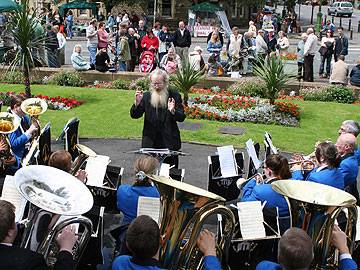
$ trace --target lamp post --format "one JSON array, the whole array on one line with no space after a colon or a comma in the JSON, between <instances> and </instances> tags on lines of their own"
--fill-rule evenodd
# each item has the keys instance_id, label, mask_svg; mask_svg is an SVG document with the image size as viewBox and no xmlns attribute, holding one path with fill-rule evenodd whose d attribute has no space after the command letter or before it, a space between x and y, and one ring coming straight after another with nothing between
<instances>
[{"instance_id":1,"label":"lamp post","mask_svg":"<svg viewBox=\"0 0 360 270\"><path fill-rule=\"evenodd\" d=\"M319 2L319 12L317 14L316 30L318 32L322 31L321 30L322 19L322 15L323 15L321 11L322 5L321 0Z\"/></svg>"},{"instance_id":2,"label":"lamp post","mask_svg":"<svg viewBox=\"0 0 360 270\"><path fill-rule=\"evenodd\" d=\"M155 25L156 20L156 16L157 4L157 0L154 0L154 14L153 25Z\"/></svg>"}]
</instances>

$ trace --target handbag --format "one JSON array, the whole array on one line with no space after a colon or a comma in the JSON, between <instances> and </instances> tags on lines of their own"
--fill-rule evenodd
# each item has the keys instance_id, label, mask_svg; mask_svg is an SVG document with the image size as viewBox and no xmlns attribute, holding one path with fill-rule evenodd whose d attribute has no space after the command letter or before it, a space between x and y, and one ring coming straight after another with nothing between
<instances>
[{"instance_id":1,"label":"handbag","mask_svg":"<svg viewBox=\"0 0 360 270\"><path fill-rule=\"evenodd\" d=\"M326 47L322 46L321 46L319 50L320 55L322 56L326 55L326 54L328 50Z\"/></svg>"}]
</instances>

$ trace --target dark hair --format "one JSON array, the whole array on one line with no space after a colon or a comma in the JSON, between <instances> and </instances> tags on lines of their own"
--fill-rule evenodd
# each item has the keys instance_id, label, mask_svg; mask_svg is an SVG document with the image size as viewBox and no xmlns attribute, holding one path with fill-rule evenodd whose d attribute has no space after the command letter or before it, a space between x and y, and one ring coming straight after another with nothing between
<instances>
[{"instance_id":1,"label":"dark hair","mask_svg":"<svg viewBox=\"0 0 360 270\"><path fill-rule=\"evenodd\" d=\"M323 159L326 164L331 168L334 168L339 167L341 160L340 154L339 156L336 146L333 143L329 142L321 142L317 147L315 152L315 156L318 162L321 163L321 159Z\"/></svg>"},{"instance_id":2,"label":"dark hair","mask_svg":"<svg viewBox=\"0 0 360 270\"><path fill-rule=\"evenodd\" d=\"M3 200L0 200L0 242L4 241L10 229L12 229L15 225L15 206L11 203L7 201Z\"/></svg>"},{"instance_id":3,"label":"dark hair","mask_svg":"<svg viewBox=\"0 0 360 270\"><path fill-rule=\"evenodd\" d=\"M155 22L154 27L156 30L157 27L161 27L161 24L158 20L157 22Z\"/></svg>"},{"instance_id":4,"label":"dark hair","mask_svg":"<svg viewBox=\"0 0 360 270\"><path fill-rule=\"evenodd\" d=\"M216 60L216 56L213 54L211 54L208 59L208 63L213 64L217 62Z\"/></svg>"},{"instance_id":5,"label":"dark hair","mask_svg":"<svg viewBox=\"0 0 360 270\"><path fill-rule=\"evenodd\" d=\"M104 22L100 22L98 25L99 29L100 28L104 26Z\"/></svg>"},{"instance_id":6,"label":"dark hair","mask_svg":"<svg viewBox=\"0 0 360 270\"><path fill-rule=\"evenodd\" d=\"M149 33L153 34L153 33L152 29L148 28L146 30L147 35L151 34Z\"/></svg>"},{"instance_id":7,"label":"dark hair","mask_svg":"<svg viewBox=\"0 0 360 270\"><path fill-rule=\"evenodd\" d=\"M327 33L330 33L330 37L333 37L333 31L329 30L328 29Z\"/></svg>"},{"instance_id":8,"label":"dark hair","mask_svg":"<svg viewBox=\"0 0 360 270\"><path fill-rule=\"evenodd\" d=\"M59 169L63 171L68 172L71 170L71 164L72 158L69 152L65 150L58 150L51 154L50 158L49 159L48 165L55 168Z\"/></svg>"},{"instance_id":9,"label":"dark hair","mask_svg":"<svg viewBox=\"0 0 360 270\"><path fill-rule=\"evenodd\" d=\"M278 249L278 260L283 269L286 270L309 269L311 263L313 259L313 247L311 238L307 234L304 230L297 228L289 228L284 234L281 238L279 242Z\"/></svg>"},{"instance_id":10,"label":"dark hair","mask_svg":"<svg viewBox=\"0 0 360 270\"><path fill-rule=\"evenodd\" d=\"M73 14L72 10L69 10L68 13L69 15L73 15Z\"/></svg>"},{"instance_id":11,"label":"dark hair","mask_svg":"<svg viewBox=\"0 0 360 270\"><path fill-rule=\"evenodd\" d=\"M265 163L266 167L267 167L272 170L275 175L280 179L290 179L292 175L291 174L287 158L279 154L270 154L266 159Z\"/></svg>"},{"instance_id":12,"label":"dark hair","mask_svg":"<svg viewBox=\"0 0 360 270\"><path fill-rule=\"evenodd\" d=\"M26 99L24 96L20 95L12 95L11 97L10 104L10 108L13 109L14 109L15 106L20 106L22 102Z\"/></svg>"},{"instance_id":13,"label":"dark hair","mask_svg":"<svg viewBox=\"0 0 360 270\"><path fill-rule=\"evenodd\" d=\"M149 259L153 257L157 252L159 248L160 244L160 232L158 224L150 217L145 215L141 215L132 221L126 233L126 242L127 246L132 253L134 258L143 259Z\"/></svg>"},{"instance_id":14,"label":"dark hair","mask_svg":"<svg viewBox=\"0 0 360 270\"><path fill-rule=\"evenodd\" d=\"M344 29L341 25L340 27L339 25L338 30L341 29L339 30L344 30Z\"/></svg>"}]
</instances>

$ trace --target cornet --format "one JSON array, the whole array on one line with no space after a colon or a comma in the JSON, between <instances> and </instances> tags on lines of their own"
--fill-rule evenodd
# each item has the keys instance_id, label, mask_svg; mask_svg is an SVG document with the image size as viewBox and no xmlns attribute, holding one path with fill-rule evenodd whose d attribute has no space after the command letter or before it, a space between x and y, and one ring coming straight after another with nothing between
<instances>
[{"instance_id":1,"label":"cornet","mask_svg":"<svg viewBox=\"0 0 360 270\"><path fill-rule=\"evenodd\" d=\"M17 130L20 124L18 120L10 113L5 112L1 112L0 115L0 142L3 142L5 146L3 150L0 151L0 163L1 169L5 169L16 162L16 159L14 155L11 150L10 144L8 140L7 134L9 134Z\"/></svg>"},{"instance_id":2,"label":"cornet","mask_svg":"<svg viewBox=\"0 0 360 270\"><path fill-rule=\"evenodd\" d=\"M316 160L315 156L315 152L314 152L307 156L304 156L296 154L293 157L292 161L289 162L289 165L291 169L292 165L300 164L301 166L302 171L309 171L313 170L316 166L317 161Z\"/></svg>"},{"instance_id":3,"label":"cornet","mask_svg":"<svg viewBox=\"0 0 360 270\"><path fill-rule=\"evenodd\" d=\"M264 176L259 173L257 173L251 177L247 179L243 178L239 178L236 182L236 184L239 190L241 190L244 183L246 183L251 180L254 179L255 179L257 184L264 184L266 182L264 178Z\"/></svg>"}]
</instances>

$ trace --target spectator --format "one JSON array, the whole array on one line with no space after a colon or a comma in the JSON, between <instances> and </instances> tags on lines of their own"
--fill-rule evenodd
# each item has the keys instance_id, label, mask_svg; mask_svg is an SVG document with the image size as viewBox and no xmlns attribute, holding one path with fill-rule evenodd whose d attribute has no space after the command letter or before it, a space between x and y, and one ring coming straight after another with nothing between
<instances>
[{"instance_id":1,"label":"spectator","mask_svg":"<svg viewBox=\"0 0 360 270\"><path fill-rule=\"evenodd\" d=\"M152 28L154 35L158 38L159 38L159 34L161 29L161 25L160 22L155 22L153 29Z\"/></svg>"},{"instance_id":2,"label":"spectator","mask_svg":"<svg viewBox=\"0 0 360 270\"><path fill-rule=\"evenodd\" d=\"M172 74L176 73L176 71L181 69L181 60L179 56L175 52L175 50L172 46L168 51L168 53L163 57L161 62L160 63L160 68L163 68L168 74Z\"/></svg>"},{"instance_id":3,"label":"spectator","mask_svg":"<svg viewBox=\"0 0 360 270\"><path fill-rule=\"evenodd\" d=\"M112 33L114 28L115 22L115 20L111 13L108 13L107 27L109 30L110 36Z\"/></svg>"},{"instance_id":4,"label":"spectator","mask_svg":"<svg viewBox=\"0 0 360 270\"><path fill-rule=\"evenodd\" d=\"M334 45L335 41L333 37L333 33L329 30L326 32L326 36L322 38L321 42L321 46L319 50L321 57L321 62L319 72L319 77L328 78L330 78L331 60L334 53ZM324 73L324 69L325 63L326 61L326 73Z\"/></svg>"},{"instance_id":5,"label":"spectator","mask_svg":"<svg viewBox=\"0 0 360 270\"><path fill-rule=\"evenodd\" d=\"M233 27L232 29L232 33L230 36L228 48L228 52L230 56L231 57L236 54L239 54L242 46L242 36L239 32L239 31L238 27Z\"/></svg>"},{"instance_id":6,"label":"spectator","mask_svg":"<svg viewBox=\"0 0 360 270\"><path fill-rule=\"evenodd\" d=\"M96 19L92 19L94 20L91 20L89 25L86 30L87 46L90 56L90 64L92 69L95 69L96 57L97 50L98 44L98 36L96 28Z\"/></svg>"},{"instance_id":7,"label":"spectator","mask_svg":"<svg viewBox=\"0 0 360 270\"><path fill-rule=\"evenodd\" d=\"M63 34L59 32L59 27L57 24L55 27L54 25L54 30L57 35L58 42L59 46L58 51L58 56L59 66L64 65L65 63L65 52L66 40Z\"/></svg>"},{"instance_id":8,"label":"spectator","mask_svg":"<svg viewBox=\"0 0 360 270\"><path fill-rule=\"evenodd\" d=\"M73 52L71 56L71 62L73 66L76 71L83 71L91 69L89 63L85 61L81 54L81 46L82 45L78 44L74 46Z\"/></svg>"},{"instance_id":9,"label":"spectator","mask_svg":"<svg viewBox=\"0 0 360 270\"><path fill-rule=\"evenodd\" d=\"M222 48L222 45L220 41L219 35L214 32L213 31L211 38L208 42L207 47L207 51L211 54L219 55L220 52Z\"/></svg>"},{"instance_id":10,"label":"spectator","mask_svg":"<svg viewBox=\"0 0 360 270\"><path fill-rule=\"evenodd\" d=\"M96 56L96 70L102 72L106 72L108 71L110 66L111 66L111 62L106 48L100 48Z\"/></svg>"},{"instance_id":11,"label":"spectator","mask_svg":"<svg viewBox=\"0 0 360 270\"><path fill-rule=\"evenodd\" d=\"M201 47L200 46L196 46L192 52L190 52L189 57L189 62L191 66L192 66L195 71L199 71L204 69L205 65L204 59L203 59L202 55L201 55L203 51Z\"/></svg>"},{"instance_id":12,"label":"spectator","mask_svg":"<svg viewBox=\"0 0 360 270\"><path fill-rule=\"evenodd\" d=\"M313 64L314 58L317 48L317 41L318 41L317 37L314 33L314 32L313 28L308 28L306 33L308 36L304 46L304 81L312 82L314 81L313 68Z\"/></svg>"},{"instance_id":13,"label":"spectator","mask_svg":"<svg viewBox=\"0 0 360 270\"><path fill-rule=\"evenodd\" d=\"M271 30L268 30L268 34L265 36L265 40L267 44L268 50L268 54L270 54L272 52L276 52L277 40L274 34L274 30L273 29L269 29Z\"/></svg>"},{"instance_id":14,"label":"spectator","mask_svg":"<svg viewBox=\"0 0 360 270\"><path fill-rule=\"evenodd\" d=\"M338 59L339 55L344 55L344 56L348 55L348 38L344 35L343 28L344 27L338 27L337 32L338 30L338 36L335 41L335 53L334 55L335 63Z\"/></svg>"},{"instance_id":15,"label":"spectator","mask_svg":"<svg viewBox=\"0 0 360 270\"><path fill-rule=\"evenodd\" d=\"M335 24L332 23L331 20L327 20L327 22L322 29L323 32L326 32L331 31L333 34L335 31Z\"/></svg>"},{"instance_id":16,"label":"spectator","mask_svg":"<svg viewBox=\"0 0 360 270\"><path fill-rule=\"evenodd\" d=\"M174 45L177 52L183 62L188 58L189 48L191 45L191 35L189 31L185 28L185 24L184 21L180 21L179 24L179 28L175 31L174 38Z\"/></svg>"},{"instance_id":17,"label":"spectator","mask_svg":"<svg viewBox=\"0 0 360 270\"><path fill-rule=\"evenodd\" d=\"M72 29L73 25L73 13L70 9L68 12L68 16L66 18L66 24L67 38L71 39L73 35Z\"/></svg>"},{"instance_id":18,"label":"spectator","mask_svg":"<svg viewBox=\"0 0 360 270\"><path fill-rule=\"evenodd\" d=\"M133 28L129 28L128 31L128 42L130 51L131 59L128 66L128 71L134 71L135 69L138 53L139 44L138 41L138 37L140 37L136 34L134 29Z\"/></svg>"},{"instance_id":19,"label":"spectator","mask_svg":"<svg viewBox=\"0 0 360 270\"><path fill-rule=\"evenodd\" d=\"M217 57L213 54L211 54L208 60L208 76L212 77L221 76L223 73L222 65L218 62Z\"/></svg>"},{"instance_id":20,"label":"spectator","mask_svg":"<svg viewBox=\"0 0 360 270\"><path fill-rule=\"evenodd\" d=\"M100 22L98 26L99 27L97 32L98 40L98 48L99 50L105 48L107 49L109 40L109 35L106 31L104 22Z\"/></svg>"},{"instance_id":21,"label":"spectator","mask_svg":"<svg viewBox=\"0 0 360 270\"><path fill-rule=\"evenodd\" d=\"M151 51L155 52L158 50L159 46L159 42L158 38L154 35L151 29L148 29L147 31L147 35L142 38L141 42L141 46L144 51Z\"/></svg>"},{"instance_id":22,"label":"spectator","mask_svg":"<svg viewBox=\"0 0 360 270\"><path fill-rule=\"evenodd\" d=\"M164 25L163 24L162 29L159 33L159 61L161 61L164 55L168 53L169 48L173 46L172 41L173 43L173 35L169 32L168 31L168 27Z\"/></svg>"},{"instance_id":23,"label":"spectator","mask_svg":"<svg viewBox=\"0 0 360 270\"><path fill-rule=\"evenodd\" d=\"M122 15L123 14L119 13L116 18L116 23L118 27L121 22L122 20Z\"/></svg>"},{"instance_id":24,"label":"spectator","mask_svg":"<svg viewBox=\"0 0 360 270\"><path fill-rule=\"evenodd\" d=\"M140 39L140 43L142 39L147 33L145 26L145 24L144 20L139 20L139 26L137 30L138 35L139 33Z\"/></svg>"},{"instance_id":25,"label":"spectator","mask_svg":"<svg viewBox=\"0 0 360 270\"><path fill-rule=\"evenodd\" d=\"M301 35L301 39L303 40L299 41L299 42L297 46L297 56L298 74L298 80L304 79L304 49L305 43L307 39L307 35L308 34L304 33Z\"/></svg>"},{"instance_id":26,"label":"spectator","mask_svg":"<svg viewBox=\"0 0 360 270\"><path fill-rule=\"evenodd\" d=\"M140 20L136 13L133 11L131 13L131 22L133 26L134 27L138 27L139 23L139 19Z\"/></svg>"},{"instance_id":27,"label":"spectator","mask_svg":"<svg viewBox=\"0 0 360 270\"><path fill-rule=\"evenodd\" d=\"M105 17L102 12L99 12L98 19L99 22L101 22L105 21Z\"/></svg>"},{"instance_id":28,"label":"spectator","mask_svg":"<svg viewBox=\"0 0 360 270\"><path fill-rule=\"evenodd\" d=\"M119 42L117 46L118 50L119 67L119 71L126 71L129 64L130 59L131 61L131 57L128 39L126 36L126 30L122 30L120 31Z\"/></svg>"},{"instance_id":29,"label":"spectator","mask_svg":"<svg viewBox=\"0 0 360 270\"><path fill-rule=\"evenodd\" d=\"M0 13L0 35L1 35L3 30L5 29L5 25L7 21L6 17L4 13Z\"/></svg>"},{"instance_id":30,"label":"spectator","mask_svg":"<svg viewBox=\"0 0 360 270\"><path fill-rule=\"evenodd\" d=\"M223 46L224 42L222 33L220 32L220 28L219 26L215 26L214 25L213 30L212 32L208 34L207 39L207 43L211 40L212 36L215 33L218 37L219 35L219 39L221 43L221 46Z\"/></svg>"},{"instance_id":31,"label":"spectator","mask_svg":"<svg viewBox=\"0 0 360 270\"><path fill-rule=\"evenodd\" d=\"M130 23L130 21L129 16L127 12L125 12L122 17L122 19L121 23L124 24L129 25Z\"/></svg>"},{"instance_id":32,"label":"spectator","mask_svg":"<svg viewBox=\"0 0 360 270\"><path fill-rule=\"evenodd\" d=\"M258 34L256 38L256 52L257 58L259 62L264 62L265 59L268 51L268 47L266 41L265 42L264 37L265 31L261 29L259 31L258 29Z\"/></svg>"},{"instance_id":33,"label":"spectator","mask_svg":"<svg viewBox=\"0 0 360 270\"><path fill-rule=\"evenodd\" d=\"M277 42L277 48L279 52L280 55L286 55L288 51L288 49L290 45L288 38L285 36L285 32L281 31L279 31L278 36L279 34L279 38Z\"/></svg>"},{"instance_id":34,"label":"spectator","mask_svg":"<svg viewBox=\"0 0 360 270\"><path fill-rule=\"evenodd\" d=\"M360 59L359 57L356 63L356 67L355 65L351 71L350 76L350 81L351 85L355 86L360 87Z\"/></svg>"},{"instance_id":35,"label":"spectator","mask_svg":"<svg viewBox=\"0 0 360 270\"><path fill-rule=\"evenodd\" d=\"M46 46L48 61L48 66L51 67L55 68L59 68L58 55L59 43L57 37L57 33L55 32L55 28L50 25L49 24L47 28L48 31L46 35L45 48Z\"/></svg>"},{"instance_id":36,"label":"spectator","mask_svg":"<svg viewBox=\"0 0 360 270\"><path fill-rule=\"evenodd\" d=\"M244 74L251 73L253 72L253 63L255 60L256 55L255 54L255 49L256 47L254 45L255 39L252 32L245 32L243 36L241 50L246 50L248 54L243 57L243 62L242 60L243 66L243 70Z\"/></svg>"},{"instance_id":37,"label":"spectator","mask_svg":"<svg viewBox=\"0 0 360 270\"><path fill-rule=\"evenodd\" d=\"M252 33L254 38L256 38L257 29L256 28L255 23L253 21L249 21L249 27L248 32L251 32Z\"/></svg>"}]
</instances>

